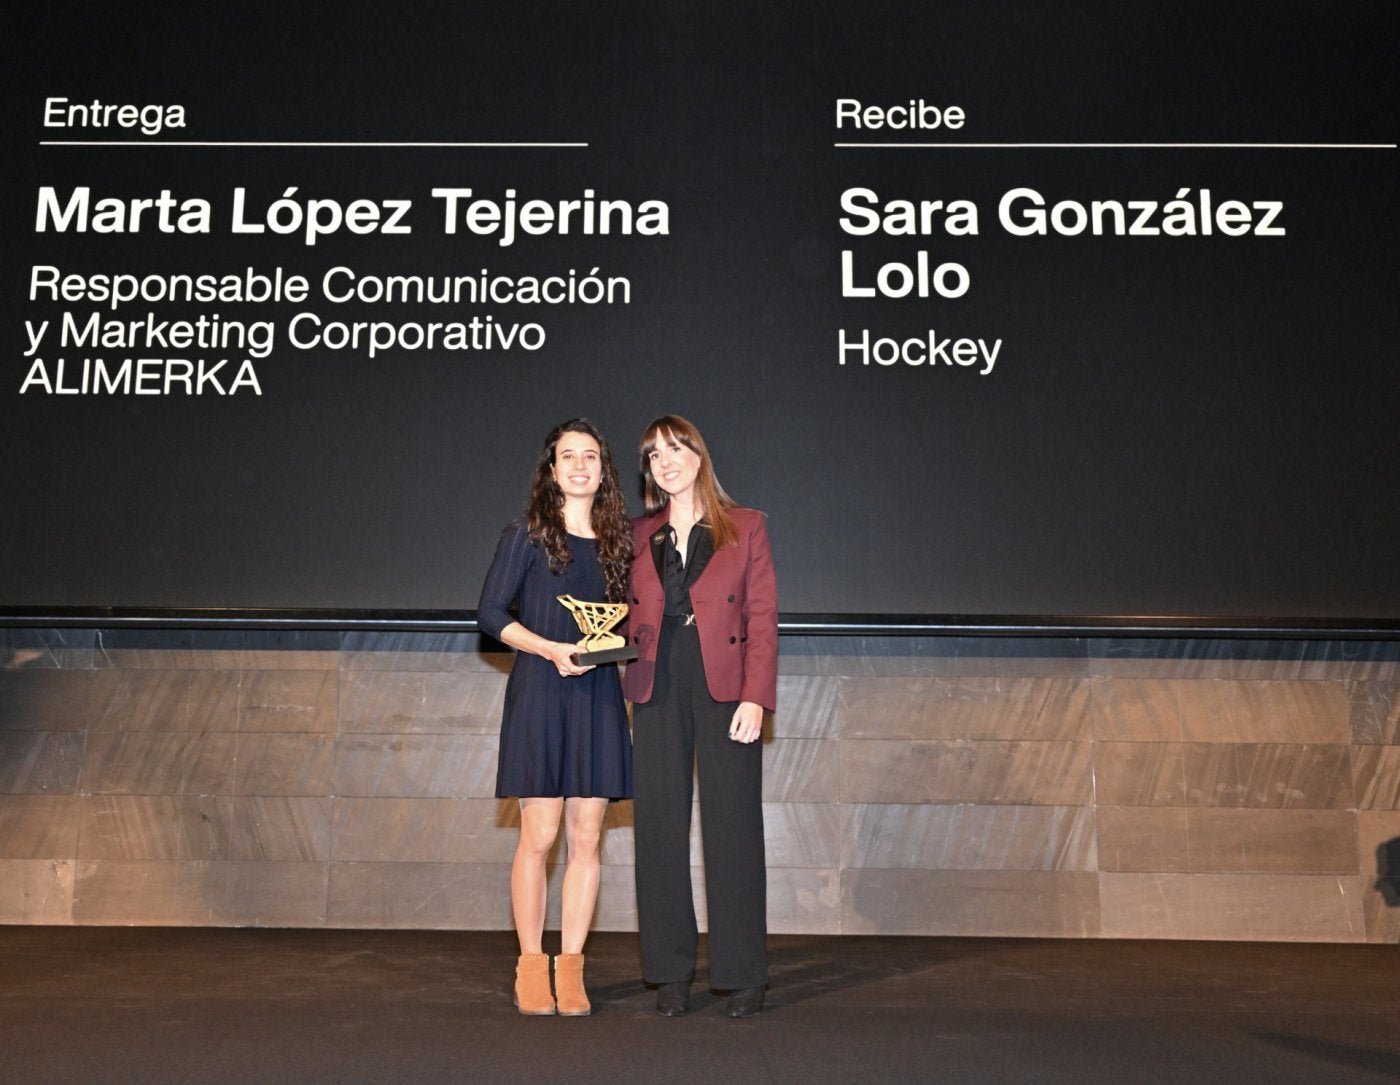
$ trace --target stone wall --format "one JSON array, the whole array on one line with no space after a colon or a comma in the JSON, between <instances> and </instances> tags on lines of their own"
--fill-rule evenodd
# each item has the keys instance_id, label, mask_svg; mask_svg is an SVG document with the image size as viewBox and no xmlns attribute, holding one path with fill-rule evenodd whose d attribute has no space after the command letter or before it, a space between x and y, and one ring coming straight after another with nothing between
<instances>
[{"instance_id":1,"label":"stone wall","mask_svg":"<svg viewBox=\"0 0 1400 1085\"><path fill-rule=\"evenodd\" d=\"M1400 643L1144 639L783 637L779 710L765 737L770 927L774 932L1400 942ZM498 712L510 657L464 634L0 630L0 923L226 925L509 929L508 873L518 818L513 802L493 799ZM598 929L633 930L630 803L610 808Z\"/></svg>"}]
</instances>

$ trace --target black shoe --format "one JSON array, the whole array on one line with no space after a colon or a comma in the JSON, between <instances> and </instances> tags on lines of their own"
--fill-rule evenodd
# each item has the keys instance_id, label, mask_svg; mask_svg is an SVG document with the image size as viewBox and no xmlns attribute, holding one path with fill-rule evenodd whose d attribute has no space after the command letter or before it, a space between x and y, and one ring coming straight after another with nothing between
<instances>
[{"instance_id":1,"label":"black shoe","mask_svg":"<svg viewBox=\"0 0 1400 1085\"><path fill-rule=\"evenodd\" d=\"M732 1018L742 1018L754 1016L760 1013L764 1006L765 990L763 986L737 990L731 993L726 1004L726 1015Z\"/></svg>"},{"instance_id":2,"label":"black shoe","mask_svg":"<svg viewBox=\"0 0 1400 1085\"><path fill-rule=\"evenodd\" d=\"M666 1017L677 1017L686 1014L690 1008L690 981L675 981L659 984L657 992L656 1010L659 1014Z\"/></svg>"}]
</instances>

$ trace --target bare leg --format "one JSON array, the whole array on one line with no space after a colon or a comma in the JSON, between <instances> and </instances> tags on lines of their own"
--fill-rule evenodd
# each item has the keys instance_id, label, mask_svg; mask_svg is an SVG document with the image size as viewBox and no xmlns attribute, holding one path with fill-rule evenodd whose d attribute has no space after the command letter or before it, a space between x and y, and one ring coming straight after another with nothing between
<instances>
[{"instance_id":1,"label":"bare leg","mask_svg":"<svg viewBox=\"0 0 1400 1085\"><path fill-rule=\"evenodd\" d=\"M511 892L515 926L522 954L542 954L542 935L545 918L547 888L546 859L556 840L565 800L558 798L521 798L520 802L521 818L521 831L512 867Z\"/></svg>"},{"instance_id":2,"label":"bare leg","mask_svg":"<svg viewBox=\"0 0 1400 1085\"><path fill-rule=\"evenodd\" d=\"M561 948L563 954L581 954L590 929L596 904L600 878L600 846L603 820L608 806L608 799L575 797L565 800L564 819L568 853L563 888Z\"/></svg>"}]
</instances>

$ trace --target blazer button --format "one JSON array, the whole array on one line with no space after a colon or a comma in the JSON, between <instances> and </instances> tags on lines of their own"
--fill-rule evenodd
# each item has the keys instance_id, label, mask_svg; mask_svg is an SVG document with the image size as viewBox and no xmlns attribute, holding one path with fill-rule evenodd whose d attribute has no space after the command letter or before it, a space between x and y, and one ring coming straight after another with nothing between
<instances>
[{"instance_id":1,"label":"blazer button","mask_svg":"<svg viewBox=\"0 0 1400 1085\"><path fill-rule=\"evenodd\" d=\"M639 605L640 602L638 598L634 596L631 602L635 605Z\"/></svg>"},{"instance_id":2,"label":"blazer button","mask_svg":"<svg viewBox=\"0 0 1400 1085\"><path fill-rule=\"evenodd\" d=\"M731 603L735 602L735 597L732 593L728 597L727 601Z\"/></svg>"},{"instance_id":3,"label":"blazer button","mask_svg":"<svg viewBox=\"0 0 1400 1085\"><path fill-rule=\"evenodd\" d=\"M734 636L730 636L729 641L730 644L734 644L737 642L737 638Z\"/></svg>"},{"instance_id":4,"label":"blazer button","mask_svg":"<svg viewBox=\"0 0 1400 1085\"><path fill-rule=\"evenodd\" d=\"M640 639L639 635L634 635L632 639L634 644L640 644Z\"/></svg>"}]
</instances>

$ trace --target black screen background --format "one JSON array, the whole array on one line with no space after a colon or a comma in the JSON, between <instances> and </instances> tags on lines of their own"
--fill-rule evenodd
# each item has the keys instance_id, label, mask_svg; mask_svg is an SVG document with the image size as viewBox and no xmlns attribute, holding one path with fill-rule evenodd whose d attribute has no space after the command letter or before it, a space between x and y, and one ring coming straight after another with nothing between
<instances>
[{"instance_id":1,"label":"black screen background","mask_svg":"<svg viewBox=\"0 0 1400 1085\"><path fill-rule=\"evenodd\" d=\"M291 6L51 5L7 17L0 405L9 468L0 472L0 613L12 616L135 611L470 615L499 528L520 510L539 441L557 420L584 413L610 434L636 511L635 437L655 414L681 412L702 427L727 490L770 515L784 614L884 621L1095 616L1142 622L1355 622L1381 629L1400 621L1397 318L1396 151L1310 148L834 148L835 141L1023 143L1386 143L1395 139L1392 5L1187 4L1144 10L1100 3L1052 12L1040 4L622 5L605 15L579 6L349 5L330 13ZM314 298L302 306L126 306L116 314L276 320L281 347L257 365L263 396L24 396L24 324L97 307L28 299L33 264L85 274L286 271L311 278ZM999 196L1021 185L1058 200L1198 198L1283 200L1286 238L1010 237L996 221ZM627 306L333 306L314 297L320 274L340 264L374 275L603 273L633 281ZM442 230L434 186L466 186L487 197L665 199L669 237L542 236L513 244ZM302 309L336 320L538 320L549 335L541 352L359 354L286 348L285 322ZM44 98L185 104L190 125L157 138L276 141L579 141L587 148L39 147L41 139L146 139L128 130L61 131L41 126ZM302 196L413 200L411 237L232 235L226 225L234 187L263 208L293 185ZM203 196L215 206L210 235L35 233L39 186L106 196ZM854 237L840 231L840 193L855 185L890 199L971 199L981 212L978 236ZM1003 339L995 371L837 365L837 331ZM842 248L866 270L921 250L968 267L973 286L962 299L843 299L839 285ZM836 132L836 98L962 105L969 119L959 132Z\"/></svg>"}]
</instances>

